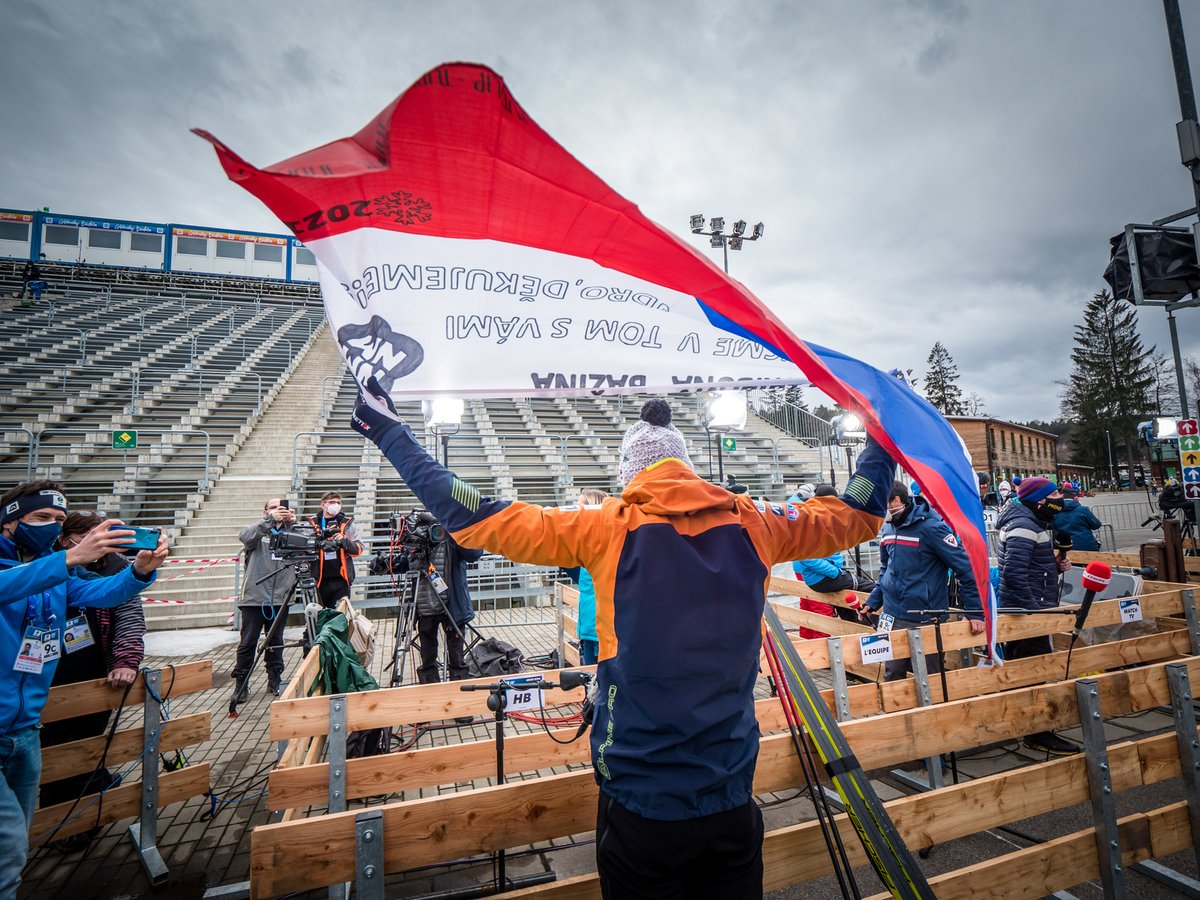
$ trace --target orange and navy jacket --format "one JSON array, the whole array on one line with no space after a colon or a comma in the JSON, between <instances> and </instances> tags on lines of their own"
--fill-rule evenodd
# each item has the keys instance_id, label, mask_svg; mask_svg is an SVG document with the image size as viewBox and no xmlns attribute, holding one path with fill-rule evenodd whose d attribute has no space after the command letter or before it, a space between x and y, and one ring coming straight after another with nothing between
<instances>
[{"instance_id":1,"label":"orange and navy jacket","mask_svg":"<svg viewBox=\"0 0 1200 900\"><path fill-rule=\"evenodd\" d=\"M306 518L319 535L335 528L335 538L349 538L354 549L350 551L340 548L336 551L337 573L348 586L354 582L354 566L350 560L361 555L363 551L363 545L359 539L357 530L352 526L353 518L340 513L335 519L325 520L323 516ZM334 562L325 558L323 551L319 558L316 580L319 584L325 576L326 564Z\"/></svg>"},{"instance_id":2,"label":"orange and navy jacket","mask_svg":"<svg viewBox=\"0 0 1200 900\"><path fill-rule=\"evenodd\" d=\"M602 791L630 810L653 820L684 820L729 810L749 801L760 734L753 710L753 689L758 673L762 616L771 566L777 562L826 555L876 536L895 466L880 447L871 443L861 455L859 470L842 498L816 498L800 506L758 502L704 481L679 460L667 459L636 475L621 495L593 508L551 508L486 498L434 461L415 440L407 425L359 408L353 425L375 442L425 506L448 528L456 542L539 565L586 568L594 580L599 643L598 690L591 740L593 764Z\"/></svg>"}]
</instances>

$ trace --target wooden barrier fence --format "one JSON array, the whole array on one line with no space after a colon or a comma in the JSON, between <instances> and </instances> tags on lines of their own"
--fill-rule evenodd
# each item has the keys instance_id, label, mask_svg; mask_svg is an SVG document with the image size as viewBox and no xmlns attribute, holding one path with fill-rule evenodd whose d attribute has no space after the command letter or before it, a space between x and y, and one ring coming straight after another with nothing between
<instances>
[{"instance_id":1,"label":"wooden barrier fence","mask_svg":"<svg viewBox=\"0 0 1200 900\"><path fill-rule=\"evenodd\" d=\"M91 774L102 761L113 767L142 759L142 781L124 782L101 793L86 795L78 800L37 808L29 830L31 847L136 816L139 820L130 827L130 834L151 883L158 886L167 880L168 870L157 847L157 817L159 808L206 793L210 787L210 764L196 764L161 775L158 754L209 741L212 715L207 711L165 721L163 714L164 701L189 693L206 690L212 687L212 664L209 659L165 669L143 669L124 701L124 708L143 705L142 726L115 732L107 753L103 754L108 733L47 748L43 754L42 785L70 776ZM51 688L40 720L45 724L122 707L123 689L109 686L104 678Z\"/></svg>"},{"instance_id":2,"label":"wooden barrier fence","mask_svg":"<svg viewBox=\"0 0 1200 900\"><path fill-rule=\"evenodd\" d=\"M1182 657L1184 678L1200 678L1200 625L1191 588L1156 584L1157 591L1140 597L1142 615L1160 621L1161 631L1073 650L1070 674L1137 667L1094 676L1091 681L1065 680L1066 652L1010 662L1002 668L965 668L947 673L949 700L944 702L939 678L927 682L934 704L922 706L916 681L848 685L844 680L823 693L864 769L878 769L1051 730L1103 721L1080 715L1080 703L1094 702L1104 718L1149 709L1172 702L1167 668ZM250 877L252 896L261 898L353 880L362 896L382 896L382 874L590 831L594 826L596 791L586 741L562 746L542 732L505 738L505 766L510 774L579 764L581 770L425 798L390 802L364 813L353 810L291 820L254 829ZM1078 803L1091 797L1083 771L1105 748L1093 735L1087 756L1055 761L891 801L887 807L910 846L923 847ZM998 887L1035 896L1054 892L1113 868L1096 852L1085 852L1094 829L937 878L938 897L995 893ZM344 792L348 800L494 776L496 746L489 740L345 761ZM485 694L460 692L461 683L380 690L337 698L342 732L480 713ZM765 886L770 889L832 874L817 822L805 822L768 833L764 844ZM805 782L777 699L755 703L762 735L754 788L756 795L799 787ZM1108 748L1114 791L1180 776L1181 768L1174 736L1162 736ZM1131 861L1172 852L1191 842L1188 809L1177 804L1118 823L1121 845ZM330 766L305 754L305 763L281 766L270 777L270 808L293 811L324 803L330 792ZM332 698L295 696L272 704L271 739L290 741L326 739L330 732ZM795 643L800 656L812 671L862 663L857 634ZM1069 615L1005 616L997 622L1001 641L1068 631ZM598 881L591 875L515 892L511 896L599 897ZM944 648L949 651L981 645L963 621L941 626ZM1120 599L1094 603L1088 626L1121 624ZM852 863L867 861L847 822L841 822ZM356 857L356 838L366 827L376 840L372 855ZM910 634L893 632L894 657L908 658ZM934 627L914 629L927 653L934 645ZM1089 685L1095 697L1080 699L1077 685ZM1064 863L1060 843L1076 854ZM361 877L369 863L373 880Z\"/></svg>"}]
</instances>

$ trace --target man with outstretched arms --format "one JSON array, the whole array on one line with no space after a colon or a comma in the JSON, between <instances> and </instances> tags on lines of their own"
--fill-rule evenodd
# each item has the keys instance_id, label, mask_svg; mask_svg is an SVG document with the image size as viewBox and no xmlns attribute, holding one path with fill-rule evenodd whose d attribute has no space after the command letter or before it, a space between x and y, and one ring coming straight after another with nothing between
<instances>
[{"instance_id":1,"label":"man with outstretched arms","mask_svg":"<svg viewBox=\"0 0 1200 900\"><path fill-rule=\"evenodd\" d=\"M61 640L69 619L68 607L114 607L138 595L155 577L155 571L167 554L166 537L161 537L156 549L139 551L133 565L112 576L86 580L68 574L71 567L86 565L133 542L134 533L117 520L103 521L70 549L53 551L68 510L60 483L37 481L18 485L0 497L0 897L15 897L28 850L28 830L36 805L41 769L41 750L38 734L39 720L59 658L66 651Z\"/></svg>"},{"instance_id":2,"label":"man with outstretched arms","mask_svg":"<svg viewBox=\"0 0 1200 900\"><path fill-rule=\"evenodd\" d=\"M762 895L762 817L751 796L759 737L752 701L761 644L761 621L771 566L777 562L826 555L874 537L882 520L895 465L879 445L869 441L844 495L791 506L756 501L705 481L693 472L682 435L671 424L671 409L664 400L648 401L622 441L620 463L625 492L591 508L552 509L483 497L426 454L372 378L355 411L352 426L377 444L424 505L445 525L458 543L540 565L587 568L594 581L599 652L597 701L591 738L593 763L600 794L597 822L597 863L604 897L753 898Z\"/></svg>"}]
</instances>

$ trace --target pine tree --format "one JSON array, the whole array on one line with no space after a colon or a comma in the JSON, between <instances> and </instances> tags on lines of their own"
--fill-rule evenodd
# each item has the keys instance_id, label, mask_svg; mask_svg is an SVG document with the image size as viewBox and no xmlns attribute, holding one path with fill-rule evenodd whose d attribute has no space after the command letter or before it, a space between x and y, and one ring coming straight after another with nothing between
<instances>
[{"instance_id":1,"label":"pine tree","mask_svg":"<svg viewBox=\"0 0 1200 900\"><path fill-rule=\"evenodd\" d=\"M939 340L934 345L927 359L929 369L924 378L925 396L933 406L945 415L962 415L964 411L961 389L957 386L958 370L951 355Z\"/></svg>"},{"instance_id":2,"label":"pine tree","mask_svg":"<svg viewBox=\"0 0 1200 900\"><path fill-rule=\"evenodd\" d=\"M1152 357L1155 348L1145 348L1138 332L1136 313L1122 301L1115 300L1105 289L1094 296L1084 309L1083 323L1075 327L1075 347L1071 353L1072 369L1061 396L1063 416L1074 424L1073 447L1078 460L1102 468L1107 465L1107 442L1110 433L1114 447L1122 446L1131 472L1135 463L1133 442L1137 421L1153 412L1156 377Z\"/></svg>"}]
</instances>

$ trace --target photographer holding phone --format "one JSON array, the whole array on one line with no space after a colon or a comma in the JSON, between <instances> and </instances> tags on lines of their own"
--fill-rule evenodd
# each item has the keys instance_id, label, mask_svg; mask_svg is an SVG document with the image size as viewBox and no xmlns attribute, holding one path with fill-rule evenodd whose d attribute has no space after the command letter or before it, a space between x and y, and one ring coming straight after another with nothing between
<instances>
[{"instance_id":1,"label":"photographer holding phone","mask_svg":"<svg viewBox=\"0 0 1200 900\"><path fill-rule=\"evenodd\" d=\"M68 608L68 619L63 644L63 654L52 680L51 687L103 678L113 687L123 688L136 680L144 655L145 620L141 598L135 597L113 608ZM40 734L41 746L45 748L103 734L111 714L105 710L42 725ZM111 784L112 774L102 767L95 773L90 772L43 784L41 788L41 807L69 801L82 794L97 792ZM68 511L57 547L64 550L75 548L86 535L103 522L103 517L93 512ZM126 555L113 551L86 565L73 567L70 574L89 581L122 573L133 561ZM55 842L55 846L67 853L87 846L99 829L93 828ZM142 533L151 534L155 529L142 529Z\"/></svg>"},{"instance_id":2,"label":"photographer holding phone","mask_svg":"<svg viewBox=\"0 0 1200 900\"><path fill-rule=\"evenodd\" d=\"M114 607L139 594L155 577L155 571L168 554L166 538L161 536L156 549L139 551L132 566L115 575L88 581L72 575L69 570L130 546L134 533L119 520L105 520L69 549L54 551L69 508L60 484L52 481L35 481L16 486L0 497L0 754L0 896L15 896L28 851L28 829L36 805L41 769L38 721L63 648L62 639L71 607Z\"/></svg>"},{"instance_id":3,"label":"photographer holding phone","mask_svg":"<svg viewBox=\"0 0 1200 900\"><path fill-rule=\"evenodd\" d=\"M277 615L285 615L296 585L295 569L287 562L273 558L269 545L271 533L291 530L296 524L297 519L286 498L275 497L266 501L262 518L243 529L238 536L245 549L245 578L243 591L237 603L241 616L240 638L232 678L239 682L248 674L253 663L259 635L264 633L272 639L264 654L264 664L268 677L268 692L277 695L281 692L284 667L282 629L278 629L272 638L270 627ZM248 700L248 686L239 693L238 702Z\"/></svg>"}]
</instances>

